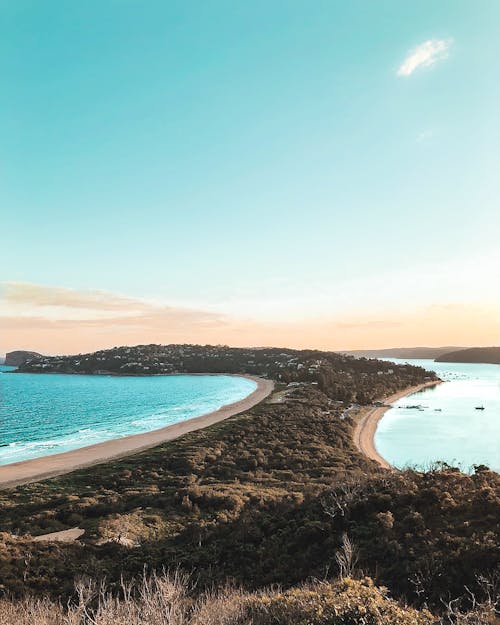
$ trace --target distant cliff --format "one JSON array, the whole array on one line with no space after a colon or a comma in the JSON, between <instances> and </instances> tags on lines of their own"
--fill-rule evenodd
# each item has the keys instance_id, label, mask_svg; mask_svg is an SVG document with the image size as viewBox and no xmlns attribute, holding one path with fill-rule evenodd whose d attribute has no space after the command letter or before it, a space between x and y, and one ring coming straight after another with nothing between
<instances>
[{"instance_id":1,"label":"distant cliff","mask_svg":"<svg viewBox=\"0 0 500 625\"><path fill-rule=\"evenodd\" d=\"M16 351L8 352L6 355L4 364L10 366L15 366L17 367L23 365L28 361L35 358L42 357L42 355L38 353L29 351L18 350Z\"/></svg>"},{"instance_id":2,"label":"distant cliff","mask_svg":"<svg viewBox=\"0 0 500 625\"><path fill-rule=\"evenodd\" d=\"M454 351L441 355L435 359L438 362L476 363L495 364L500 364L500 347L479 347L475 348L471 348Z\"/></svg>"},{"instance_id":3,"label":"distant cliff","mask_svg":"<svg viewBox=\"0 0 500 625\"><path fill-rule=\"evenodd\" d=\"M458 350L464 349L456 346L448 346L446 347L426 347L394 348L390 348L374 350L361 350L342 352L358 358L364 357L369 358L385 359L390 358L415 359L435 359L447 353Z\"/></svg>"}]
</instances>

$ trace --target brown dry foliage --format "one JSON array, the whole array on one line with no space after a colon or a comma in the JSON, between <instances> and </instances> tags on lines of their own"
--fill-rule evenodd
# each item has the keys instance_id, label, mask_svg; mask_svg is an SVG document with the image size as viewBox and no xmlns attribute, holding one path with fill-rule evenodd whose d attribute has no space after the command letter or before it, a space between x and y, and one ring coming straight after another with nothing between
<instances>
[{"instance_id":1,"label":"brown dry foliage","mask_svg":"<svg viewBox=\"0 0 500 625\"><path fill-rule=\"evenodd\" d=\"M376 588L370 580L355 581L348 578L332 583L319 583L282 592L274 590L251 593L233 589L225 589L193 598L188 580L180 575L144 577L136 587L124 585L119 598L90 583L78 586L78 600L67 608L47 600L26 599L18 602L0 601L0 623L6 625L289 625L425 625L435 622L430 613L407 608L386 597L383 590Z\"/></svg>"},{"instance_id":2,"label":"brown dry foliage","mask_svg":"<svg viewBox=\"0 0 500 625\"><path fill-rule=\"evenodd\" d=\"M198 595L187 577L177 574L171 575L165 574L142 578L139 583L132 585L123 584L119 597L90 582L78 584L76 601L66 607L46 599L26 599L15 602L0 599L0 624L5 625L451 625L497 625L492 604L479 606L469 614L455 614L452 620L437 618L426 610L415 610L387 597L386 589L376 587L369 577L358 581L347 578L328 583L319 582L282 591L274 589L251 593L236 589L226 588Z\"/></svg>"}]
</instances>

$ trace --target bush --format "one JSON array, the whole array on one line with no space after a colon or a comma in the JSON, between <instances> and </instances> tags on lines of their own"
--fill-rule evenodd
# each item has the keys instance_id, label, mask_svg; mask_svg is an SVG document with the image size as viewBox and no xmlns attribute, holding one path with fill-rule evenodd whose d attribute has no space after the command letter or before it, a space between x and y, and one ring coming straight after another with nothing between
<instances>
[{"instance_id":1,"label":"bush","mask_svg":"<svg viewBox=\"0 0 500 625\"><path fill-rule=\"evenodd\" d=\"M78 601L65 610L60 605L44 600L37 601L26 599L20 602L0 601L0 622L4 625L371 625L430 625L435 622L430 613L407 608L386 597L384 591L375 587L370 579L359 581L347 579L332 583L322 583L293 589L286 592L268 591L253 594L229 589L196 597L191 594L188 579L177 576L162 575L144 579L136 586L123 586L119 599L92 584L80 585L78 589Z\"/></svg>"}]
</instances>

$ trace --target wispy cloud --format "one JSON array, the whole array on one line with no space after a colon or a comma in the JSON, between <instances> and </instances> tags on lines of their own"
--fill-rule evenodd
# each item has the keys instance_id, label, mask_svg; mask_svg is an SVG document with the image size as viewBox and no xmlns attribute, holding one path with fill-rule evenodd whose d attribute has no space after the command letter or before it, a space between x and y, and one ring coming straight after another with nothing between
<instances>
[{"instance_id":1,"label":"wispy cloud","mask_svg":"<svg viewBox=\"0 0 500 625\"><path fill-rule=\"evenodd\" d=\"M2 299L7 303L21 306L38 307L58 307L98 311L121 311L142 310L150 307L146 303L140 300L115 294L100 290L79 291L67 288L47 286L21 282L8 282L2 284Z\"/></svg>"},{"instance_id":2,"label":"wispy cloud","mask_svg":"<svg viewBox=\"0 0 500 625\"><path fill-rule=\"evenodd\" d=\"M24 321L30 318L39 327L52 327L55 322L60 327L110 327L114 326L127 327L174 327L182 328L196 326L202 328L224 326L227 322L224 315L208 311L148 302L144 300L99 290L80 291L72 289L27 283L0 283L0 318L4 320L8 318Z\"/></svg>"},{"instance_id":3,"label":"wispy cloud","mask_svg":"<svg viewBox=\"0 0 500 625\"><path fill-rule=\"evenodd\" d=\"M300 348L343 349L362 349L413 344L484 345L493 343L500 334L500 308L495 299L488 305L482 289L491 288L494 271L498 264L497 254L474 265L468 260L469 269L454 265L448 268L432 266L427 280L422 279L422 274L410 274L408 270L382 277L368 290L365 284L355 284L355 292L364 292L369 302L368 306L360 301L348 312L334 301L326 300L319 302L316 314L309 313L297 319L284 314L279 318L257 318L249 312L245 315L234 315L196 308L169 305L103 291L84 291L23 283L0 284L0 353L16 349L28 349L48 354L85 352L116 345L151 343L200 343L242 345L280 345ZM481 304L457 302L446 296L442 285L451 281L450 276L455 278L462 288L464 283L477 285L468 294ZM403 309L398 301L389 297L394 284L404 287L406 280L408 307ZM435 306L423 306L414 286L420 281L432 287L424 299L436 302ZM485 266L493 268L483 287L479 286L481 272ZM377 291L382 298L383 307L376 300Z\"/></svg>"},{"instance_id":4,"label":"wispy cloud","mask_svg":"<svg viewBox=\"0 0 500 625\"><path fill-rule=\"evenodd\" d=\"M426 67L434 65L438 61L447 58L449 54L449 50L452 44L452 39L431 39L422 43L411 51L400 66L397 72L397 76L405 77L410 76L416 70L421 67Z\"/></svg>"}]
</instances>

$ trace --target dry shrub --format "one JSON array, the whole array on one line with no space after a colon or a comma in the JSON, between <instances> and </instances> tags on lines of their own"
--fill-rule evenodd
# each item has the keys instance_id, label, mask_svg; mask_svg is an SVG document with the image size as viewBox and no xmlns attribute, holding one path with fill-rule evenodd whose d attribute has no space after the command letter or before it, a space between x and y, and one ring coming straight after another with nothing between
<instances>
[{"instance_id":1,"label":"dry shrub","mask_svg":"<svg viewBox=\"0 0 500 625\"><path fill-rule=\"evenodd\" d=\"M383 590L374 586L372 580L367 578L361 581L345 578L333 583L321 583L292 589L283 593L273 593L254 601L251 612L253 625L432 625L436 622L434 617L428 612L405 607L396 601L387 598Z\"/></svg>"},{"instance_id":2,"label":"dry shrub","mask_svg":"<svg viewBox=\"0 0 500 625\"><path fill-rule=\"evenodd\" d=\"M113 595L102 586L98 587L93 582L77 583L77 602L64 610L60 605L44 600L28 599L16 602L0 601L0 625L187 625L189 621L188 615L193 601L187 596L188 586L187 578L177 574L171 575L160 575L144 576L140 583L133 585L122 584L120 596Z\"/></svg>"},{"instance_id":3,"label":"dry shrub","mask_svg":"<svg viewBox=\"0 0 500 625\"><path fill-rule=\"evenodd\" d=\"M469 625L483 625L497 623L492 612L477 611L468 615L456 615L455 619L438 619L426 611L417 611L387 597L384 590L376 587L369 578L357 581L347 577L331 583L324 582L294 588L284 592L274 590L252 593L228 588L194 597L188 579L180 575L155 575L141 579L134 587L123 584L120 596L115 596L91 583L81 584L77 587L78 601L66 608L46 600L0 601L0 625L434 625L440 624Z\"/></svg>"},{"instance_id":4,"label":"dry shrub","mask_svg":"<svg viewBox=\"0 0 500 625\"><path fill-rule=\"evenodd\" d=\"M252 595L239 590L231 589L226 589L221 592L206 593L193 607L191 618L188 625L249 625L253 621L248 620L248 614L252 599Z\"/></svg>"},{"instance_id":5,"label":"dry shrub","mask_svg":"<svg viewBox=\"0 0 500 625\"><path fill-rule=\"evenodd\" d=\"M59 605L47 600L33 600L27 599L20 602L10 602L6 600L0 600L0 625L73 625L73 622L69 620Z\"/></svg>"}]
</instances>

